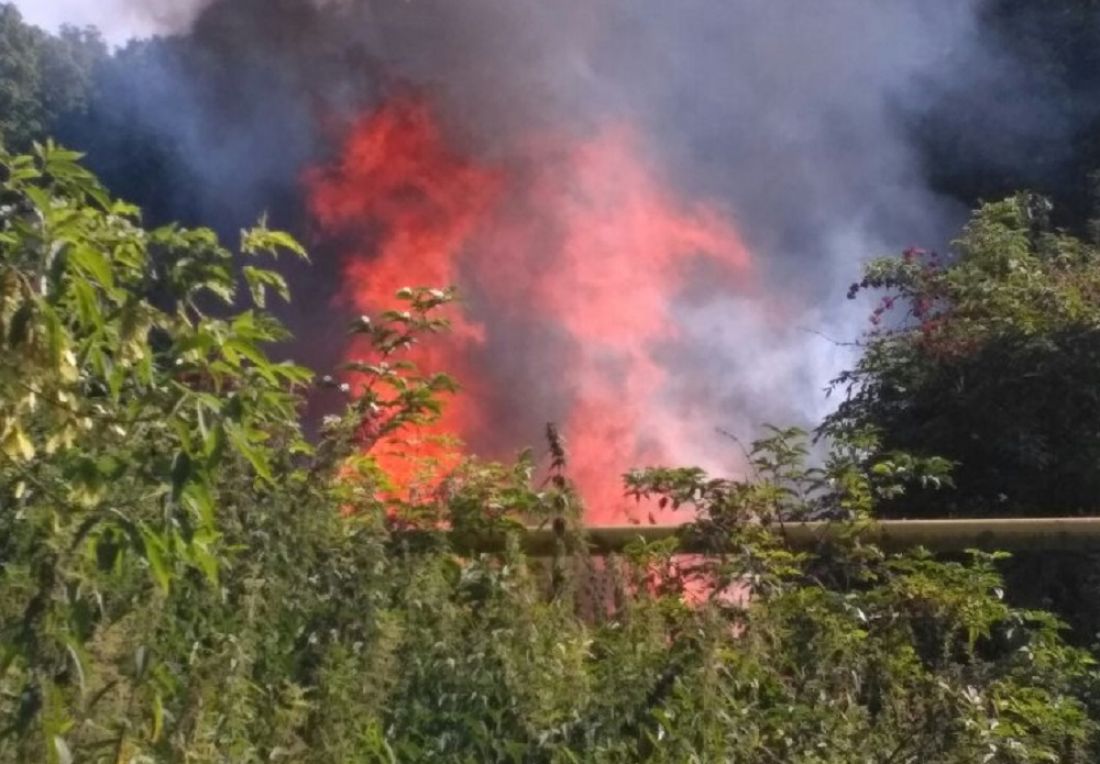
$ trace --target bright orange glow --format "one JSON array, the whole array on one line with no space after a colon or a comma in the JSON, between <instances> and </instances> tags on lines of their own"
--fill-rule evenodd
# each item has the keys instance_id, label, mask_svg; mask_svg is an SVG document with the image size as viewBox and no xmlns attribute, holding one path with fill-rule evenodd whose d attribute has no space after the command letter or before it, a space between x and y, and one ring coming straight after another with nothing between
<instances>
[{"instance_id":1,"label":"bright orange glow","mask_svg":"<svg viewBox=\"0 0 1100 764\"><path fill-rule=\"evenodd\" d=\"M677 340L672 304L701 261L709 274L735 288L749 276L749 257L734 226L713 206L682 201L666 188L645 158L642 143L628 124L610 124L586 139L534 136L524 156L477 162L453 147L424 99L405 96L390 101L351 127L338 161L309 173L310 208L323 234L345 242L346 297L358 311L373 312L393 306L393 293L403 286L456 286L478 298L456 310L454 335L417 347L413 359L424 368L452 372L464 388L435 430L473 442L492 441L493 424L510 415L500 402L518 398L501 394L499 377L485 367L506 352L529 358L546 351L534 346L493 346L493 331L537 322L562 338L560 357L540 360L539 369L554 368L554 379L534 370L518 384L531 384L530 406L540 404L535 389L556 388L570 403L560 425L569 445L570 473L586 500L589 522L622 521L627 502L622 498L621 475L632 467L676 462L690 428L662 397L669 372L653 357L657 345ZM527 416L554 419L553 413L527 412ZM500 444L517 449L527 444Z\"/></svg>"}]
</instances>

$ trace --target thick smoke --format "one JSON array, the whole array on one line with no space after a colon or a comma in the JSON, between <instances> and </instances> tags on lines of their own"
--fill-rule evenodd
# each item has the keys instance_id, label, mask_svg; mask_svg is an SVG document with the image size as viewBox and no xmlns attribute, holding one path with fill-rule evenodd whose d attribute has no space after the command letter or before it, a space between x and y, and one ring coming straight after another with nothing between
<instances>
[{"instance_id":1,"label":"thick smoke","mask_svg":"<svg viewBox=\"0 0 1100 764\"><path fill-rule=\"evenodd\" d=\"M197 12L187 36L130 46L108 70L96 119L73 127L71 141L88 147L114 187L138 200L167 199L152 215L207 221L231 231L268 208L280 223L307 232L299 196L303 168L326 161L347 123L391 93L411 85L431 94L449 134L466 152L487 162L506 161L543 133L587 135L609 120L630 123L662 177L684 197L717 203L735 224L756 262L755 290L724 290L701 271L674 306L681 337L652 351L671 373L667 406L695 419L701 413L712 423L683 460L736 464L738 450L716 434L719 427L749 437L762 422L813 424L825 410L824 384L850 360L847 350L822 336L852 340L864 315L842 299L862 260L914 243L943 244L966 210L929 190L909 125L951 83L967 82L957 63L965 59L972 72L995 62L975 26L978 3L953 0L837 0L828 3L631 0L343 0L220 0ZM340 309L331 305L339 270L324 258L337 244L320 242L321 268L295 274L299 303L289 321L310 346L302 350L314 364L334 361L342 342ZM557 396L546 358L523 358L519 343L505 343L511 350L498 367L527 387L503 428L519 441L534 442Z\"/></svg>"}]
</instances>

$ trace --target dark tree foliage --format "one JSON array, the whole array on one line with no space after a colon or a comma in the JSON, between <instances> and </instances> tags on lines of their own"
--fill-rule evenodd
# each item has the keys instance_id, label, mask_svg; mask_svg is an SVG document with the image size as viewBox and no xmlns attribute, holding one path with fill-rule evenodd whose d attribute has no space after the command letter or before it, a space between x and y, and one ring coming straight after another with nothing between
<instances>
[{"instance_id":1,"label":"dark tree foliage","mask_svg":"<svg viewBox=\"0 0 1100 764\"><path fill-rule=\"evenodd\" d=\"M885 292L874 312L860 361L835 382L848 395L821 428L835 438L871 431L878 435L872 454L879 458L896 450L951 460L954 491L934 492L916 485L879 503L883 515L913 517L976 516L1096 515L1100 504L1100 247L1050 228L1048 204L1039 197L1023 194L978 209L948 258L917 250L870 263L852 295L865 288ZM1018 601L1055 608L1074 625L1074 640L1092 645L1100 631L1100 610L1095 604L1100 585L1100 571L1095 554L1019 554L1006 570Z\"/></svg>"},{"instance_id":2,"label":"dark tree foliage","mask_svg":"<svg viewBox=\"0 0 1100 764\"><path fill-rule=\"evenodd\" d=\"M880 449L942 456L955 462L955 490L948 495L913 490L887 503L884 512L913 516L1046 514L1086 514L1095 512L1100 489L1100 395L1100 248L1049 228L1047 203L1039 197L1021 195L978 209L947 259L918 250L872 262L854 291L876 289L886 292L873 316L860 362L834 383L849 394L822 428L832 435L872 428L881 435Z\"/></svg>"},{"instance_id":3,"label":"dark tree foliage","mask_svg":"<svg viewBox=\"0 0 1100 764\"><path fill-rule=\"evenodd\" d=\"M40 140L51 134L62 118L75 118L84 113L89 106L91 82L95 66L107 58L107 49L98 32L93 29L63 28L59 35L53 36L25 23L13 4L0 4L0 140L13 149L24 149L34 140Z\"/></svg>"},{"instance_id":4,"label":"dark tree foliage","mask_svg":"<svg viewBox=\"0 0 1100 764\"><path fill-rule=\"evenodd\" d=\"M154 224L174 220L193 224L202 217L198 199L198 183L186 155L198 147L184 144L178 136L183 133L191 105L183 89L173 86L176 53L180 45L177 40L156 38L148 41L134 41L117 51L96 70L90 84L90 104L85 112L66 116L58 120L52 132L58 139L80 147L88 156L88 164L119 195L140 201L145 217ZM180 132L174 132L159 122L176 113ZM146 87L136 88L135 82L145 83Z\"/></svg>"},{"instance_id":5,"label":"dark tree foliage","mask_svg":"<svg viewBox=\"0 0 1100 764\"><path fill-rule=\"evenodd\" d=\"M953 53L959 79L938 84L932 102L922 113L910 115L911 132L923 155L924 167L935 188L970 205L1001 198L1025 187L1057 201L1056 222L1081 232L1094 212L1096 194L1094 173L1100 169L1100 4L1093 0L1051 0L1043 3L1026 0L991 0L982 4L978 28L983 50L960 50Z\"/></svg>"}]
</instances>

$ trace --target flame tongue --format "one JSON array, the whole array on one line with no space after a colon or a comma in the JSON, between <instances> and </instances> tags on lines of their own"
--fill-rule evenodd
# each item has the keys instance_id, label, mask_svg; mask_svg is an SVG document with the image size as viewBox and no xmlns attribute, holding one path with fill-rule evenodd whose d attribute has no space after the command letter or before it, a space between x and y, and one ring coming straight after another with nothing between
<instances>
[{"instance_id":1,"label":"flame tongue","mask_svg":"<svg viewBox=\"0 0 1100 764\"><path fill-rule=\"evenodd\" d=\"M671 306L700 259L733 282L748 272L749 258L734 227L712 207L682 203L664 189L641 157L639 141L629 126L613 123L585 141L540 138L524 156L490 165L477 163L451 148L426 101L404 96L386 103L351 128L339 161L307 174L311 210L322 232L356 242L345 253L346 297L359 311L391 308L394 293L404 285L456 285L472 298L454 319L455 336L417 348L414 360L426 368L453 372L465 388L436 427L484 450L500 452L525 445L500 441L510 421L560 419L570 448L572 475L587 502L589 520L623 520L621 475L634 466L677 460L694 432L663 396L669 371L652 357L656 345L678 337ZM560 338L548 347L534 336Z\"/></svg>"}]
</instances>

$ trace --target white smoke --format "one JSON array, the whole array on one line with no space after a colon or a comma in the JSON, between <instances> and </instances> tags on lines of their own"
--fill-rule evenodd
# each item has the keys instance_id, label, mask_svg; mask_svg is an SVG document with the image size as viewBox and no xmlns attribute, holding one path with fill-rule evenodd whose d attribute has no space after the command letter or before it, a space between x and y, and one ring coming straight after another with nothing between
<instances>
[{"instance_id":1,"label":"white smoke","mask_svg":"<svg viewBox=\"0 0 1100 764\"><path fill-rule=\"evenodd\" d=\"M205 0L144 0L137 2L129 0L21 0L13 1L27 22L52 32L64 25L80 27L93 26L99 29L108 43L117 46L135 38L144 38L159 34L183 33L205 4Z\"/></svg>"}]
</instances>

